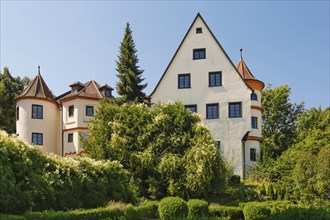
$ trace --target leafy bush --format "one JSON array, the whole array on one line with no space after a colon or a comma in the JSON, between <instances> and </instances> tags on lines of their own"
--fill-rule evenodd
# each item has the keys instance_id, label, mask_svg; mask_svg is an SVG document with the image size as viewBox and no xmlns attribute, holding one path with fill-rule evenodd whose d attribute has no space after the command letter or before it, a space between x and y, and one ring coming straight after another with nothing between
<instances>
[{"instance_id":1,"label":"leafy bush","mask_svg":"<svg viewBox=\"0 0 330 220\"><path fill-rule=\"evenodd\" d=\"M25 220L27 219L23 216L11 215L1 215L0 213L0 220Z\"/></svg>"},{"instance_id":2,"label":"leafy bush","mask_svg":"<svg viewBox=\"0 0 330 220\"><path fill-rule=\"evenodd\" d=\"M179 218L186 218L188 215L188 207L185 201L182 199L178 197L166 197L159 202L158 208L159 216L161 220L175 220Z\"/></svg>"},{"instance_id":3,"label":"leafy bush","mask_svg":"<svg viewBox=\"0 0 330 220\"><path fill-rule=\"evenodd\" d=\"M225 188L226 168L219 152L214 145L214 141L210 132L201 122L200 116L193 114L180 103L156 104L151 108L142 104L125 104L120 107L106 101L102 101L94 118L89 125L89 138L84 141L84 148L86 153L93 158L115 160L119 161L124 167L132 173L134 182L141 197L154 200L163 198L167 196L176 196L184 198L207 198L212 195L218 196Z\"/></svg>"},{"instance_id":4,"label":"leafy bush","mask_svg":"<svg viewBox=\"0 0 330 220\"><path fill-rule=\"evenodd\" d=\"M137 215L139 219L145 219L143 218L151 219L155 219L159 217L158 214L158 202L154 201L148 201L144 203L137 207Z\"/></svg>"},{"instance_id":5,"label":"leafy bush","mask_svg":"<svg viewBox=\"0 0 330 220\"><path fill-rule=\"evenodd\" d=\"M196 218L200 217L204 217L208 215L208 203L206 201L197 199L192 199L188 201L187 204L189 211L188 217L191 218L197 217Z\"/></svg>"},{"instance_id":6,"label":"leafy bush","mask_svg":"<svg viewBox=\"0 0 330 220\"><path fill-rule=\"evenodd\" d=\"M229 180L230 183L233 184L239 184L240 182L240 176L236 175L232 175Z\"/></svg>"},{"instance_id":7,"label":"leafy bush","mask_svg":"<svg viewBox=\"0 0 330 220\"><path fill-rule=\"evenodd\" d=\"M307 219L305 220L312 219L319 220L326 219L330 219L330 208L329 203L325 203L323 207L319 204L316 205L318 206L308 206L298 205L288 201L269 201L265 202L259 203L260 204L267 207L271 210L271 214L269 218L267 219L274 220L284 220L288 219L293 220L297 219L302 220Z\"/></svg>"},{"instance_id":8,"label":"leafy bush","mask_svg":"<svg viewBox=\"0 0 330 220\"><path fill-rule=\"evenodd\" d=\"M229 206L211 205L209 207L209 212L210 216L223 218L231 220L237 220L244 219L244 217L242 209L238 207Z\"/></svg>"},{"instance_id":9,"label":"leafy bush","mask_svg":"<svg viewBox=\"0 0 330 220\"><path fill-rule=\"evenodd\" d=\"M257 203L253 202L254 203L247 203L244 208L243 211L245 220L265 220L269 218L271 211L271 210L261 203Z\"/></svg>"},{"instance_id":10,"label":"leafy bush","mask_svg":"<svg viewBox=\"0 0 330 220\"><path fill-rule=\"evenodd\" d=\"M0 168L1 172L0 179L0 213L23 213L27 210L40 211L48 209L59 210L82 208L94 208L105 204L110 199L128 202L136 200L134 194L129 183L128 171L122 168L120 162L102 161L97 161L87 158L61 158L51 155L43 153L35 147L26 145L17 138L8 135L0 131Z\"/></svg>"}]
</instances>

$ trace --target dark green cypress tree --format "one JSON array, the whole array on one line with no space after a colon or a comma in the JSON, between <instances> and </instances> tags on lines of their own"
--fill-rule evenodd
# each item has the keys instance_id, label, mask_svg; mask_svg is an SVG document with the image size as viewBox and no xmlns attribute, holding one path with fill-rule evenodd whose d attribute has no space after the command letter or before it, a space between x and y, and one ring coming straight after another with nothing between
<instances>
[{"instance_id":1,"label":"dark green cypress tree","mask_svg":"<svg viewBox=\"0 0 330 220\"><path fill-rule=\"evenodd\" d=\"M129 24L127 22L125 30L125 34L120 46L120 53L116 62L117 66L116 70L117 70L118 74L116 75L119 79L116 85L117 93L120 95L119 104L128 102L141 103L146 99L146 95L143 91L144 88L146 88L147 84L141 84L144 79L140 77L142 76L143 70L139 69L138 63L139 59L137 57L137 51L135 48L135 44L132 37L132 31Z\"/></svg>"}]
</instances>

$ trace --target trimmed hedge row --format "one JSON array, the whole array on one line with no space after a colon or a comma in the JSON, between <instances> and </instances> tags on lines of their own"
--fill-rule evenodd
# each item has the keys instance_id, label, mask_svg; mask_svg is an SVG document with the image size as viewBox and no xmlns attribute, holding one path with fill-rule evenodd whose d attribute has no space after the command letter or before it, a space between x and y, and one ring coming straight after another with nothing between
<instances>
[{"instance_id":1,"label":"trimmed hedge row","mask_svg":"<svg viewBox=\"0 0 330 220\"><path fill-rule=\"evenodd\" d=\"M244 218L246 220L267 220L269 217L271 213L271 211L265 204L261 203L252 202L245 205L244 210L243 208Z\"/></svg>"},{"instance_id":2,"label":"trimmed hedge row","mask_svg":"<svg viewBox=\"0 0 330 220\"><path fill-rule=\"evenodd\" d=\"M194 212L191 207L199 207L196 215L187 217L176 213L176 216L166 216L166 219L197 220L228 219L226 220L243 220L245 215L245 220L252 219L287 220L287 219L298 220L325 220L330 219L330 213L328 209L302 207L289 203L274 202L252 203L245 204L244 211L244 216L242 209L238 207L229 207L211 204L209 207L209 212L205 215L200 215L206 210L204 209L205 201L199 200L194 200L186 202L193 205L188 206L190 214ZM139 206L135 207L130 204L126 205L122 203L110 203L108 207L95 209L83 210L74 210L65 212L59 211L29 212L21 216L9 215L0 215L0 220L30 220L34 219L39 220L43 219L48 220L85 219L106 220L114 219L127 220L158 219L158 202L146 202ZM167 205L173 204L173 200L178 198L165 200ZM184 205L183 200L179 202L183 207Z\"/></svg>"},{"instance_id":3,"label":"trimmed hedge row","mask_svg":"<svg viewBox=\"0 0 330 220\"><path fill-rule=\"evenodd\" d=\"M181 218L186 218L188 215L188 207L185 201L182 199L178 197L166 197L159 202L158 208L159 216L161 220L175 220Z\"/></svg>"},{"instance_id":4,"label":"trimmed hedge row","mask_svg":"<svg viewBox=\"0 0 330 220\"><path fill-rule=\"evenodd\" d=\"M191 218L196 218L205 217L209 215L208 204L206 201L197 199L192 199L188 201L187 204L189 210L188 217Z\"/></svg>"},{"instance_id":5,"label":"trimmed hedge row","mask_svg":"<svg viewBox=\"0 0 330 220\"><path fill-rule=\"evenodd\" d=\"M103 206L110 200L129 202L135 202L135 195L130 186L129 179L129 174L127 170L123 169L121 164L117 162L103 161L97 161L87 158L60 158L49 154L45 154L35 147L26 145L16 137L9 136L4 132L0 130L0 213L15 214L20 214L30 210L35 211L52 210L63 210L83 208L85 209Z\"/></svg>"},{"instance_id":6,"label":"trimmed hedge row","mask_svg":"<svg viewBox=\"0 0 330 220\"><path fill-rule=\"evenodd\" d=\"M0 220L62 220L78 220L82 219L87 220L94 220L117 219L129 220L144 219L154 219L158 218L157 207L157 203L153 202L149 202L139 206L135 207L130 204L126 205L120 204L111 204L111 207L93 209L83 210L74 210L65 212L63 211L55 211L33 212L28 212L21 216L9 215L0 215Z\"/></svg>"},{"instance_id":7,"label":"trimmed hedge row","mask_svg":"<svg viewBox=\"0 0 330 220\"><path fill-rule=\"evenodd\" d=\"M239 207L227 206L213 205L215 204L209 206L209 210L210 216L223 218L231 220L239 220L244 219L243 210L240 208Z\"/></svg>"}]
</instances>

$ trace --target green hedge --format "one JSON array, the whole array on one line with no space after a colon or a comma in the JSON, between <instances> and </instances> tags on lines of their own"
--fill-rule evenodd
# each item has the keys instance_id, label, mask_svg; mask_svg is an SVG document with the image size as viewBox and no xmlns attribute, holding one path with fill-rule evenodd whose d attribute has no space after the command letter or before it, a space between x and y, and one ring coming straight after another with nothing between
<instances>
[{"instance_id":1,"label":"green hedge","mask_svg":"<svg viewBox=\"0 0 330 220\"><path fill-rule=\"evenodd\" d=\"M251 202L253 203L247 203L244 208L243 211L245 220L265 220L269 218L271 211L265 204L261 203Z\"/></svg>"},{"instance_id":2,"label":"green hedge","mask_svg":"<svg viewBox=\"0 0 330 220\"><path fill-rule=\"evenodd\" d=\"M55 210L64 210L82 208L93 208L105 205L110 200L129 202L134 202L135 197L129 183L129 173L118 162L102 161L97 161L87 158L79 158L75 159L58 157L53 155L43 153L35 147L26 145L17 138L9 136L0 130L0 198L0 213L15 214L23 213L27 210L40 211L52 209Z\"/></svg>"},{"instance_id":3,"label":"green hedge","mask_svg":"<svg viewBox=\"0 0 330 220\"><path fill-rule=\"evenodd\" d=\"M185 201L182 199L178 197L166 197L159 202L158 209L159 216L161 220L175 220L179 218L186 218L188 215L188 207Z\"/></svg>"},{"instance_id":4,"label":"green hedge","mask_svg":"<svg viewBox=\"0 0 330 220\"><path fill-rule=\"evenodd\" d=\"M210 216L214 217L218 217L227 219L232 220L239 220L244 219L243 211L242 209L238 207L228 206L222 206L213 204L209 206L209 212Z\"/></svg>"},{"instance_id":5,"label":"green hedge","mask_svg":"<svg viewBox=\"0 0 330 220\"><path fill-rule=\"evenodd\" d=\"M191 218L195 218L204 217L208 216L208 203L206 201L197 199L192 199L188 201L187 204L189 210L188 217Z\"/></svg>"},{"instance_id":6,"label":"green hedge","mask_svg":"<svg viewBox=\"0 0 330 220\"><path fill-rule=\"evenodd\" d=\"M143 219L154 219L158 218L157 211L155 213L155 208L157 208L157 203L153 202L148 202L144 204L136 207L135 207L130 204L127 205L119 203L111 203L111 206L103 208L92 209L82 210L73 210L65 212L63 211L55 211L33 212L27 212L21 216L11 215L0 215L0 220L78 220L82 219L87 220L93 220L116 219L130 220Z\"/></svg>"},{"instance_id":7,"label":"green hedge","mask_svg":"<svg viewBox=\"0 0 330 220\"><path fill-rule=\"evenodd\" d=\"M123 203L110 203L108 207L102 208L84 210L58 211L28 212L21 216L13 215L0 215L0 220L72 220L84 219L87 220L91 219L99 220L111 219L132 220L153 219L157 219L159 218L157 210L158 204L157 202L149 202L149 201L137 206L127 205ZM330 213L327 207L320 208L306 207L302 207L289 202L265 202L261 203L246 204L245 208L251 205L254 209L249 208L251 216L246 219L265 219L265 216L259 216L260 207L268 207L271 211L270 216L266 217L269 220L326 220L330 219ZM244 219L242 208L236 207L229 207L211 204L209 207L209 216L205 216L199 217L195 216L189 217L182 217L182 216L171 218L165 218L168 219L193 220L208 220L217 219L235 220Z\"/></svg>"}]
</instances>

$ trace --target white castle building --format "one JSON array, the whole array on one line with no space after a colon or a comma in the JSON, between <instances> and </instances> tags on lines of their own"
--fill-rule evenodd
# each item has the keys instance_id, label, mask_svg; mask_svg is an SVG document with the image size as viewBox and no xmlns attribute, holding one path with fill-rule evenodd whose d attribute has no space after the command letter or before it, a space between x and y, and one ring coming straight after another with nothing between
<instances>
[{"instance_id":1,"label":"white castle building","mask_svg":"<svg viewBox=\"0 0 330 220\"><path fill-rule=\"evenodd\" d=\"M211 130L217 146L226 160L233 166L235 174L243 176L248 167L256 162L256 156L260 151L260 142L262 141L261 126L261 116L263 109L261 106L261 92L264 87L264 83L256 79L249 70L242 57L242 56L236 68L200 14L197 15L170 62L160 80L153 91L150 96L152 103L174 101L180 100L192 111L200 115L203 123Z\"/></svg>"},{"instance_id":2,"label":"white castle building","mask_svg":"<svg viewBox=\"0 0 330 220\"><path fill-rule=\"evenodd\" d=\"M99 100L105 98L112 98L112 88L106 84L101 87L96 81L90 81L86 83L76 82L70 85L71 90L55 98L52 93L41 76L39 67L37 76L31 82L27 88L15 99L16 105L16 126L17 134L23 140L28 143L40 146L42 150L63 156L72 155L82 155L84 152L81 144L79 132L87 136L88 123L93 117Z\"/></svg>"},{"instance_id":3,"label":"white castle building","mask_svg":"<svg viewBox=\"0 0 330 220\"><path fill-rule=\"evenodd\" d=\"M192 111L200 115L203 123L210 129L216 142L216 145L224 157L233 167L235 174L243 176L248 167L256 162L256 158L260 151L260 144L262 140L261 127L261 116L263 109L261 105L261 93L265 84L254 77L241 57L236 68L199 13L197 15L151 95L151 103L181 101ZM87 126L98 105L98 101L103 98L112 98L111 92L113 89L107 85L101 86L94 81L84 83L77 82L70 85L71 90L55 98L41 76L39 70L37 75L26 89L16 98L17 118L17 134L28 143L42 146L44 150L64 156L71 155L79 155L83 153L79 133L87 134Z\"/></svg>"}]
</instances>

